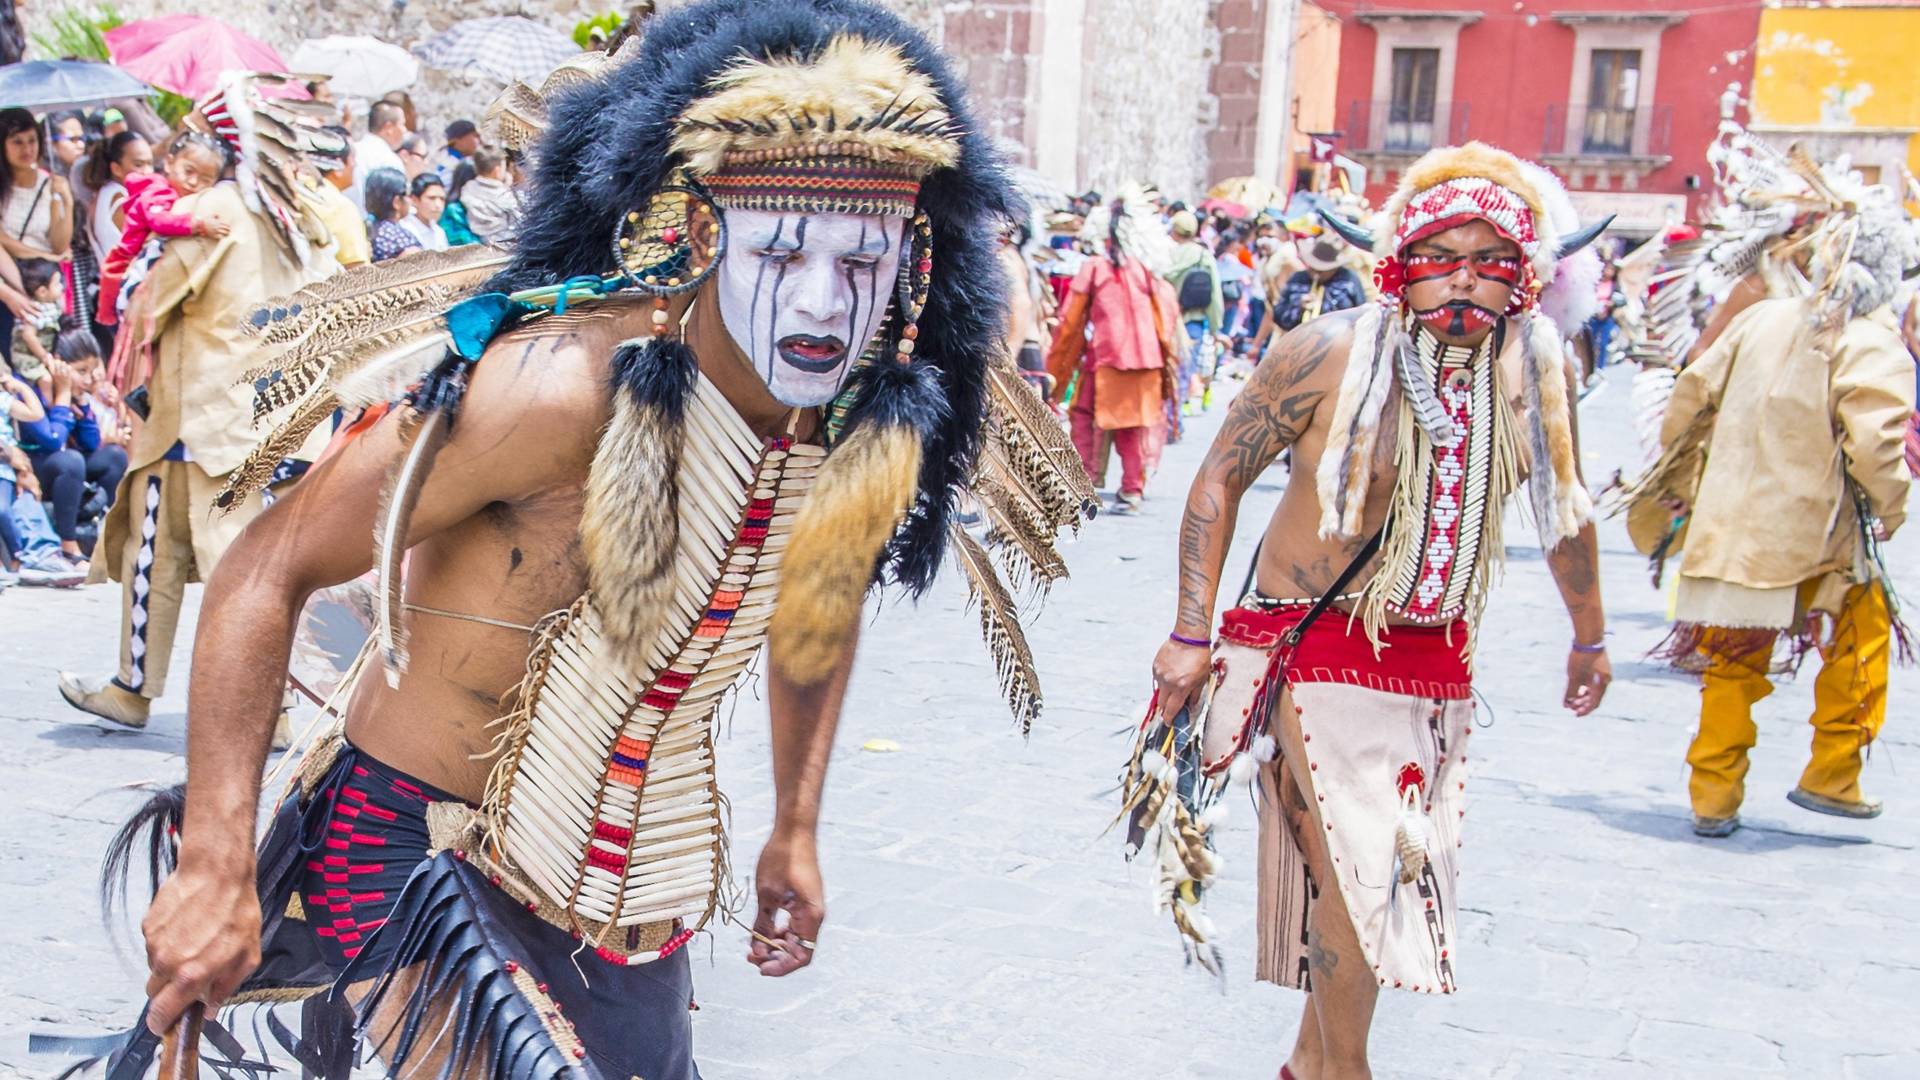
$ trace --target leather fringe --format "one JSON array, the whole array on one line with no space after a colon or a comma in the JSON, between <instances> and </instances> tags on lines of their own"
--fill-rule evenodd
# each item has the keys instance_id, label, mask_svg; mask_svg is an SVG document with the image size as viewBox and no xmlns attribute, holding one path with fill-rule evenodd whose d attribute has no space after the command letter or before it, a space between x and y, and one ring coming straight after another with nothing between
<instances>
[{"instance_id":1,"label":"leather fringe","mask_svg":"<svg viewBox=\"0 0 1920 1080\"><path fill-rule=\"evenodd\" d=\"M340 986L374 979L373 987L359 1006L358 1039L368 1040L391 1075L406 1075L408 1062L421 1052L444 1053L450 1076L465 1075L470 1065L477 1065L479 1074L502 1080L542 1080L572 1075L578 1062L558 1045L567 1033L552 1030L536 1008L520 992L507 961L498 954L482 930L479 907L469 890L490 887L483 882L468 882L454 854L442 851L413 874L380 932L398 934L401 943L387 967L378 971L358 956L340 976ZM369 1029L401 972L419 966L416 989L401 1005L401 1015L391 1030L374 1034ZM434 1015L433 1006L450 995L458 1010L443 1023Z\"/></svg>"}]
</instances>

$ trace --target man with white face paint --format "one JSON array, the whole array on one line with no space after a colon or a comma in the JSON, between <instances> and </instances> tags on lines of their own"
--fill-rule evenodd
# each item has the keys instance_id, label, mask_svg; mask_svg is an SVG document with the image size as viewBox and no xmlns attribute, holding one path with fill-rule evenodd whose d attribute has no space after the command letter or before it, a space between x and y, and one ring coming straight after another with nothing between
<instances>
[{"instance_id":1,"label":"man with white face paint","mask_svg":"<svg viewBox=\"0 0 1920 1080\"><path fill-rule=\"evenodd\" d=\"M296 1057L351 1062L360 1037L395 1075L691 1079L689 940L720 928L727 856L714 763L716 710L765 645L775 818L754 870L749 932L733 936L762 976L788 976L811 962L826 911L815 837L825 775L866 593L877 576L924 590L954 543L970 575L995 574L993 558L951 520L959 487L995 468L981 504L1003 514L994 490L1019 495L1029 552L1061 568L1052 533L1092 500L1062 433L1007 360L996 228L1016 203L937 50L894 15L861 0L697 0L653 21L636 54L556 97L511 261L477 247L417 257L404 289L353 273L253 314L265 340L301 343L264 361L260 387L312 386L352 405L370 367L409 393L249 526L208 586L193 671L185 804L148 813L186 840L146 919L151 1032L167 1031L192 1005L312 996ZM314 744L257 851L251 835L261 767L297 612L311 591L360 576L379 575L376 675L351 687L342 727ZM1012 611L990 610L1002 683L1022 722L1038 711L1037 681ZM420 339L384 330L377 360L357 351L396 309L419 315ZM257 456L312 419L260 400L279 423ZM436 1018L453 1001L476 1022L443 1032ZM974 578L991 605L1008 588ZM121 1057L139 1071L149 1038ZM435 312L431 291L466 299ZM300 838L332 836L319 855Z\"/></svg>"},{"instance_id":2,"label":"man with white face paint","mask_svg":"<svg viewBox=\"0 0 1920 1080\"><path fill-rule=\"evenodd\" d=\"M885 217L844 214L794 214L741 210L728 214L728 243L717 274L716 289L726 329L778 401L792 407L822 406L839 395L855 362L875 337L886 314L910 223Z\"/></svg>"}]
</instances>

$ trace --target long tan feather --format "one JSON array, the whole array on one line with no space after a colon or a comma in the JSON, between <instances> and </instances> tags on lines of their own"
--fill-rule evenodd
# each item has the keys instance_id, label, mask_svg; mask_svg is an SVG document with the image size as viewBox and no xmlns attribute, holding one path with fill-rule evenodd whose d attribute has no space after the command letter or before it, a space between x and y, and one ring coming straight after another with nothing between
<instances>
[{"instance_id":1,"label":"long tan feather","mask_svg":"<svg viewBox=\"0 0 1920 1080\"><path fill-rule=\"evenodd\" d=\"M993 425L1004 441L1011 459L1020 466L1029 482L1059 492L1059 502L1072 506L1075 526L1094 515L1099 504L1093 484L1063 428L1035 390L1009 366L993 366L988 373ZM1056 516L1056 527L1070 524Z\"/></svg>"},{"instance_id":2,"label":"long tan feather","mask_svg":"<svg viewBox=\"0 0 1920 1080\"><path fill-rule=\"evenodd\" d=\"M1067 576L1067 568L1055 545L1055 533L1037 506L1018 487L1005 484L998 477L990 455L983 455L981 471L976 474L971 490L979 502L991 529L989 543L1000 549L1017 584L1023 587L1035 585L1044 587Z\"/></svg>"},{"instance_id":3,"label":"long tan feather","mask_svg":"<svg viewBox=\"0 0 1920 1080\"><path fill-rule=\"evenodd\" d=\"M376 352L358 354L350 368L334 372L331 379L335 396L348 408L361 407L394 400L424 376L446 357L451 343L450 335L436 328L429 331L404 337Z\"/></svg>"},{"instance_id":4,"label":"long tan feather","mask_svg":"<svg viewBox=\"0 0 1920 1080\"><path fill-rule=\"evenodd\" d=\"M406 457L385 492L376 522L374 567L378 583L378 606L375 630L389 686L395 686L406 665L406 634L403 609L403 563L411 517L435 460L447 440L449 429L444 411L434 411L419 421Z\"/></svg>"},{"instance_id":5,"label":"long tan feather","mask_svg":"<svg viewBox=\"0 0 1920 1080\"><path fill-rule=\"evenodd\" d=\"M460 291L479 285L508 260L500 250L482 245L465 245L442 252L415 252L381 263L358 266L306 286L291 295L275 298L249 312L246 322L250 334L257 335L263 344L282 345L301 339L323 327L332 326L345 330L357 322L379 318L392 311L411 306L411 292L437 286Z\"/></svg>"},{"instance_id":6,"label":"long tan feather","mask_svg":"<svg viewBox=\"0 0 1920 1080\"><path fill-rule=\"evenodd\" d=\"M973 602L979 609L983 637L993 661L1002 692L1023 734L1029 733L1044 704L1033 658L1010 593L999 579L985 549L957 523L949 529L955 557L968 581Z\"/></svg>"}]
</instances>

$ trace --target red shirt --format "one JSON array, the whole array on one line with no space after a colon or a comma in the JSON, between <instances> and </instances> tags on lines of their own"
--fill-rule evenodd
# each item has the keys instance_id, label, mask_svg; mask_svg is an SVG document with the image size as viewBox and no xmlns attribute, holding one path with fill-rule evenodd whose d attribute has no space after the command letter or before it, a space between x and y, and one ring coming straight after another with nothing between
<instances>
[{"instance_id":1,"label":"red shirt","mask_svg":"<svg viewBox=\"0 0 1920 1080\"><path fill-rule=\"evenodd\" d=\"M1107 367L1123 370L1141 370L1161 367L1162 357L1155 323L1153 293L1155 278L1138 259L1126 256L1118 269L1104 256L1089 257L1082 265L1069 291L1090 296L1088 320L1092 333L1087 349L1091 367Z\"/></svg>"}]
</instances>

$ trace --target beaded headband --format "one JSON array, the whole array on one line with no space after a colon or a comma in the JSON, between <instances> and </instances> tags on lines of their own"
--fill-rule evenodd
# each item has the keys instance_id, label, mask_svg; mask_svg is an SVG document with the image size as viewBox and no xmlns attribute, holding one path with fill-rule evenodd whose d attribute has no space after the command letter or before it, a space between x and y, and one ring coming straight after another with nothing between
<instances>
[{"instance_id":1,"label":"beaded headband","mask_svg":"<svg viewBox=\"0 0 1920 1080\"><path fill-rule=\"evenodd\" d=\"M907 218L914 216L923 170L913 164L876 159L851 143L822 143L793 152L782 150L756 150L730 155L723 167L703 180L715 203L723 209L874 215Z\"/></svg>"}]
</instances>

